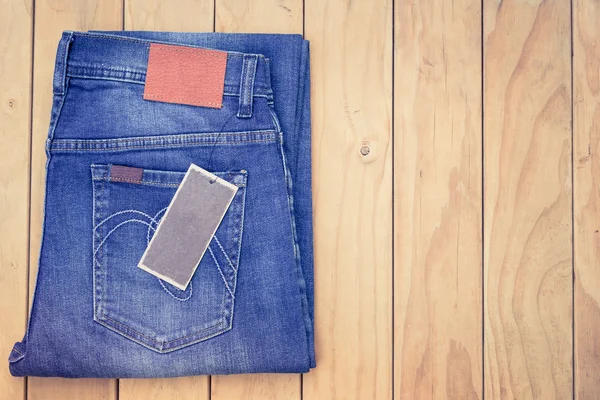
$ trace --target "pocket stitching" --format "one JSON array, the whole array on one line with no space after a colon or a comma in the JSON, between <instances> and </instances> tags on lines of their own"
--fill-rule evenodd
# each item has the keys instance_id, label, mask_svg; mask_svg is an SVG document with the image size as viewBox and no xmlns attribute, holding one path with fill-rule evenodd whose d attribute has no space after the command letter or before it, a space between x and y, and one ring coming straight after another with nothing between
<instances>
[{"instance_id":1,"label":"pocket stitching","mask_svg":"<svg viewBox=\"0 0 600 400\"><path fill-rule=\"evenodd\" d=\"M114 322L114 324L123 326L125 328L134 332L140 336L148 340L157 344L168 344L188 338L204 332L214 328L220 325L223 325L225 321L224 317L220 318L217 323L201 330L185 336L171 340L159 341L139 332L133 328L119 321L112 318L105 314L102 314L98 321L101 322L105 322L106 326L107 325L113 326L102 320L109 320ZM116 332L125 335L133 339L136 339L121 331ZM168 351L172 349L165 349L161 346L160 350L164 351Z\"/></svg>"},{"instance_id":2,"label":"pocket stitching","mask_svg":"<svg viewBox=\"0 0 600 400\"><path fill-rule=\"evenodd\" d=\"M234 299L235 297L227 281L219 264L214 255L214 253L210 247L210 245L208 246L209 254L210 254L212 259L217 267L223 281L227 290Z\"/></svg>"},{"instance_id":3,"label":"pocket stitching","mask_svg":"<svg viewBox=\"0 0 600 400\"><path fill-rule=\"evenodd\" d=\"M141 333L127 324L110 317L102 307L103 300L106 296L106 277L102 278L99 274L103 272L102 263L104 258L101 251L104 243L117 228L128 222L140 222L152 229L152 225L140 220L130 219L117 224L106 236L104 235L105 227L104 223L113 217L131 211L145 215L147 214L138 210L122 210L109 216L96 225L93 231L93 248L95 252L93 258L94 272L93 276L94 280L94 321L127 338L152 350L161 353L167 353L214 337L231 329L233 318L235 297L225 278L226 289L224 293L221 306L223 316L213 324L184 336L168 340L160 341ZM93 218L95 223L97 211L103 207L97 204L96 199L105 197L106 185L110 180L101 178L93 181L99 181L99 191L97 197L95 191L97 185L93 185ZM245 190L246 182L244 178L244 184L239 187L243 190L242 201L240 208L240 224L238 262L240 257L244 215L245 215ZM210 330L214 330L211 334L194 339L188 342L170 347L173 343L180 342L188 338L200 335ZM234 291L237 283L237 269L233 269L233 285ZM101 287L101 293L97 296L98 279L102 279L104 283ZM227 292L231 297L231 308L227 307ZM137 336L157 345L153 346L134 336ZM98 236L103 238L102 242L96 247ZM222 277L224 277L219 264L215 261ZM149 217L150 220L156 222L154 218Z\"/></svg>"}]
</instances>

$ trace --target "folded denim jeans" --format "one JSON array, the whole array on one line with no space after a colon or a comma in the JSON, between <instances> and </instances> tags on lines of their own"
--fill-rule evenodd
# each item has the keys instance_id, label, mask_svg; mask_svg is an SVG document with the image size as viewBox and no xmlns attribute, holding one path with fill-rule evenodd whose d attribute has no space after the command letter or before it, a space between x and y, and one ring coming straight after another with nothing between
<instances>
[{"instance_id":1,"label":"folded denim jeans","mask_svg":"<svg viewBox=\"0 0 600 400\"><path fill-rule=\"evenodd\" d=\"M66 32L59 43L53 82L53 106L46 148L47 158L43 232L36 285L27 330L22 341L15 344L9 356L9 369L14 376L102 377L163 377L208 374L257 373L261 372L300 373L315 367L310 127L309 43L297 35L139 32ZM239 188L185 291L178 288L136 267L185 173L192 162ZM226 61L222 107L216 108L143 100L150 44L155 43L226 51ZM139 174L134 180L122 176L123 166L134 167Z\"/></svg>"}]
</instances>

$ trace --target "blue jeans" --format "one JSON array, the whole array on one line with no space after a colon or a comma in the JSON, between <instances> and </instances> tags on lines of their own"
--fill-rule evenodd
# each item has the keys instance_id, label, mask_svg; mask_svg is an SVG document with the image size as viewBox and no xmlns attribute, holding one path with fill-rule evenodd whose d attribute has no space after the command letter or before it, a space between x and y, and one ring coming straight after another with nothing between
<instances>
[{"instance_id":1,"label":"blue jeans","mask_svg":"<svg viewBox=\"0 0 600 400\"><path fill-rule=\"evenodd\" d=\"M64 32L58 48L53 85L54 97L48 140L45 212L38 276L27 331L22 341L16 343L9 357L10 372L16 376L107 377L161 377L191 375L272 372L305 372L314 367L313 270L308 43L298 35L200 34L140 32ZM136 267L138 262L191 162L238 186L238 191L187 288L183 291ZM216 49L228 51L222 109L215 109L142 100L150 41ZM113 164L144 169L140 181L130 182L110 176Z\"/></svg>"}]
</instances>

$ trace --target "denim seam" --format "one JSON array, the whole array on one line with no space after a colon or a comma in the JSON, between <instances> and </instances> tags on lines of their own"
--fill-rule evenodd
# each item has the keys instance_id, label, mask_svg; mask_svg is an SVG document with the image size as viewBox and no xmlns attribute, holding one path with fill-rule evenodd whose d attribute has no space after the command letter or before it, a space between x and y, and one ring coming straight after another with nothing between
<instances>
[{"instance_id":1,"label":"denim seam","mask_svg":"<svg viewBox=\"0 0 600 400\"><path fill-rule=\"evenodd\" d=\"M212 53L212 51L217 51L220 53L227 53L226 51L209 49L203 48L199 48L187 46L181 46L180 45L181 49L167 48L158 48L157 50L161 51L170 52L184 53L197 54L200 52L204 55L216 58L222 59L227 58L227 55L223 56L224 55ZM192 49L194 50L187 50Z\"/></svg>"},{"instance_id":2,"label":"denim seam","mask_svg":"<svg viewBox=\"0 0 600 400\"><path fill-rule=\"evenodd\" d=\"M191 45L186 45L175 42L160 41L156 40L142 39L137 39L128 37L124 37L113 35L100 34L80 32L74 32L68 31L73 34L73 37L82 36L80 37L100 38L110 40L118 40L136 43L140 44L144 44L148 49L151 43L164 44L178 46L200 49L216 50L211 48ZM243 57L245 53L238 52L234 51L227 51L228 57ZM266 58L261 54L254 54L260 58Z\"/></svg>"},{"instance_id":3,"label":"denim seam","mask_svg":"<svg viewBox=\"0 0 600 400\"><path fill-rule=\"evenodd\" d=\"M109 220L119 215L120 215L124 214L128 212L137 213L145 216L151 220L151 222L157 223L157 221L152 217L148 214L138 210L132 209L126 209L128 210L124 210L116 212L107 217L99 223L98 224L94 226L93 230L95 231L102 225ZM93 180L97 181L104 180L100 178L101 179L92 178Z\"/></svg>"},{"instance_id":4,"label":"denim seam","mask_svg":"<svg viewBox=\"0 0 600 400\"><path fill-rule=\"evenodd\" d=\"M125 223L132 222L140 222L152 229L152 225L141 220L131 219L119 223L106 235L101 234L99 228L104 227L106 221L120 213L125 214L127 210L114 213L97 224L93 231L94 265L94 320L100 324L121 335L154 351L161 353L173 351L216 336L232 328L233 309L235 296L218 264L217 265L226 285L220 310L223 315L214 324L185 336L169 340L159 341L140 332L127 324L109 316L107 311L98 306L105 300L100 299L96 300L96 290L98 285L95 274L99 263L96 257L103 249L103 245L110 234ZM102 192L97 195L95 189L96 184L93 185L93 223L95 224L98 206L96 200L98 196L103 196L106 184L110 180L105 171L99 171L105 174L100 177L94 176L92 167L92 180L100 185ZM152 222L157 223L156 219L143 212L134 210L144 215ZM242 197L241 218L243 222L245 197ZM96 248L96 234L104 238ZM226 306L228 298L227 293L231 294L231 306ZM233 285L235 285L237 274L235 269L233 275ZM213 331L209 335L202 337L198 336L208 331ZM191 341L186 343L180 342L192 337L197 337ZM106 276L104 280L103 290L106 290ZM242 230L239 234L241 243ZM171 347L175 343L181 343Z\"/></svg>"},{"instance_id":5,"label":"denim seam","mask_svg":"<svg viewBox=\"0 0 600 400\"><path fill-rule=\"evenodd\" d=\"M229 265L232 269L234 271L236 271L236 269L224 249L217 237L215 233L214 237L215 241L226 259Z\"/></svg>"},{"instance_id":6,"label":"denim seam","mask_svg":"<svg viewBox=\"0 0 600 400\"><path fill-rule=\"evenodd\" d=\"M106 234L103 239L100 243L97 248L94 249L94 251L93 256L96 257L96 255L100 250L106 241L112 234L114 232L119 228L124 225L128 223L135 222L137 222L150 227L150 229L154 229L150 224L144 221L137 219L129 219L124 221L123 221L118 224Z\"/></svg>"},{"instance_id":7,"label":"denim seam","mask_svg":"<svg viewBox=\"0 0 600 400\"><path fill-rule=\"evenodd\" d=\"M103 179L113 182L124 182L138 184L146 184L156 186L158 186L179 187L181 185L177 184L166 183L155 181L141 181L122 178L108 177Z\"/></svg>"},{"instance_id":8,"label":"denim seam","mask_svg":"<svg viewBox=\"0 0 600 400\"><path fill-rule=\"evenodd\" d=\"M238 118L248 118L252 117L252 102L255 76L256 74L256 67L257 61L256 57L249 56L251 57L244 56L240 84L240 90L239 107L237 115Z\"/></svg>"},{"instance_id":9,"label":"denim seam","mask_svg":"<svg viewBox=\"0 0 600 400\"><path fill-rule=\"evenodd\" d=\"M94 252L93 257L94 273L93 278L94 308L94 319L97 313L101 314L105 312L102 309L103 300L106 296L105 289L106 291L105 285L99 286L99 281L103 277L99 276L103 273L101 272L97 252L94 250L97 248L96 243L102 240L105 228L103 227L101 231L96 231L93 235L93 244L92 251ZM99 190L98 194L94 193L93 202L93 214L95 219L97 216L97 212L100 212L100 207L96 201L98 195L100 199L104 199L105 186L105 182L99 182L98 186ZM92 186L96 186L94 182ZM103 258L101 262L104 262Z\"/></svg>"},{"instance_id":10,"label":"denim seam","mask_svg":"<svg viewBox=\"0 0 600 400\"><path fill-rule=\"evenodd\" d=\"M54 91L53 93L56 95L63 95L66 93L67 81L67 73L66 75L68 60L69 50L71 43L73 39L73 32L69 31L68 34L68 40L65 44L65 47L60 49L64 54L62 59L57 56L55 63L55 75L59 71L58 66L59 68L59 61L62 61L62 66L60 72L60 76L61 80L60 85L60 91L58 92ZM54 81L53 84L54 87Z\"/></svg>"},{"instance_id":11,"label":"denim seam","mask_svg":"<svg viewBox=\"0 0 600 400\"><path fill-rule=\"evenodd\" d=\"M62 114L62 110L64 105L66 96L68 89L68 83L69 79L67 77L67 87L63 94L54 96L60 96L60 100L56 112L56 117L51 119L48 137L46 141L46 152L48 153L52 145L54 139L54 135L59 121Z\"/></svg>"},{"instance_id":12,"label":"denim seam","mask_svg":"<svg viewBox=\"0 0 600 400\"><path fill-rule=\"evenodd\" d=\"M214 253L210 247L209 243L208 250L210 255L218 270L227 290L232 297L233 298L235 297L231 289L223 272L214 254Z\"/></svg>"},{"instance_id":13,"label":"denim seam","mask_svg":"<svg viewBox=\"0 0 600 400\"><path fill-rule=\"evenodd\" d=\"M182 171L170 171L146 169L142 168L145 172L156 175L159 180L155 181L143 178L140 180L130 180L126 178L112 177L108 169L111 164L92 164L90 169L100 171L95 174L92 172L92 180L97 181L120 182L127 182L137 184L151 184L169 186L174 185L178 187L183 179L186 172ZM231 184L239 188L245 187L247 180L247 170L238 171L234 170L213 172L222 179L227 180L232 180ZM146 213L135 209L122 210L114 213L98 224L94 229L112 217L129 212L136 213L144 216L154 223L158 224L157 216L168 208L166 207L161 210L153 217ZM160 180L160 176L165 176L164 180Z\"/></svg>"},{"instance_id":14,"label":"denim seam","mask_svg":"<svg viewBox=\"0 0 600 400\"><path fill-rule=\"evenodd\" d=\"M313 328L310 318L306 284L302 270L295 220L294 216L293 191L292 183L283 147L283 135L281 131L279 144L281 159L283 165L288 195L288 204L290 225L292 232L296 274L297 283L297 287L300 299L300 303L303 314L303 318L305 326L306 340L307 349L310 349L309 340L310 333Z\"/></svg>"},{"instance_id":15,"label":"denim seam","mask_svg":"<svg viewBox=\"0 0 600 400\"><path fill-rule=\"evenodd\" d=\"M206 101L201 103L198 103L202 99L195 99L185 98L181 97L177 98L166 96L151 94L145 94L144 97L151 97L159 99L166 100L182 102L194 102L198 104L193 105L200 106L206 105L211 106L222 107L222 103L217 103Z\"/></svg>"},{"instance_id":16,"label":"denim seam","mask_svg":"<svg viewBox=\"0 0 600 400\"><path fill-rule=\"evenodd\" d=\"M277 139L245 139L233 143L258 142L275 142ZM58 143L65 141L71 141L75 144L80 141L83 143L88 143L94 141L94 139L57 139ZM103 141L110 143L114 141L118 142L131 140L136 138L128 139L130 138L115 138L113 139L108 139L104 140L102 139L98 140L99 144ZM210 141L198 141L198 143L204 143L208 145L212 145L220 143L230 144L232 143L225 140L217 141L212 140ZM152 137L140 137L141 139L145 139L152 140ZM249 133L243 132L239 134L247 134ZM267 133L272 133L270 132L264 132ZM188 144L187 142L183 144Z\"/></svg>"},{"instance_id":17,"label":"denim seam","mask_svg":"<svg viewBox=\"0 0 600 400\"><path fill-rule=\"evenodd\" d=\"M84 79L104 80L120 82L130 83L134 84L145 85L145 82L132 79L121 78L117 78L108 76L93 76L83 75L73 74L69 74L69 77L73 78Z\"/></svg>"},{"instance_id":18,"label":"denim seam","mask_svg":"<svg viewBox=\"0 0 600 400\"><path fill-rule=\"evenodd\" d=\"M208 133L164 135L123 138L99 139L64 139L48 140L46 144L46 150L60 152L68 151L93 152L115 151L133 149L173 148L184 147L213 146L221 145L230 146L236 146L251 143L273 143L277 140L274 131L243 131L241 132L219 133Z\"/></svg>"},{"instance_id":19,"label":"denim seam","mask_svg":"<svg viewBox=\"0 0 600 400\"><path fill-rule=\"evenodd\" d=\"M17 353L22 356L23 356L25 355L21 352L15 347L13 347L12 350L13 351Z\"/></svg>"},{"instance_id":20,"label":"denim seam","mask_svg":"<svg viewBox=\"0 0 600 400\"><path fill-rule=\"evenodd\" d=\"M240 266L240 260L243 237L244 228L245 212L245 206L246 196L247 190L244 190L242 194L242 202L241 204L242 210L239 224L240 228L238 248L236 264L235 265L234 282L233 287L234 285L234 291L237 286L237 281L238 273ZM233 313L235 308L236 307L232 306L232 315L231 317L233 321ZM235 301L235 299L232 300Z\"/></svg>"},{"instance_id":21,"label":"denim seam","mask_svg":"<svg viewBox=\"0 0 600 400\"><path fill-rule=\"evenodd\" d=\"M122 179L117 179L109 177L102 177L98 178L93 178L94 181L118 182L135 183L135 184L152 186L169 187L179 187L181 184L174 184L152 181L137 181ZM239 184L231 183L239 188L245 187L245 184Z\"/></svg>"},{"instance_id":22,"label":"denim seam","mask_svg":"<svg viewBox=\"0 0 600 400\"><path fill-rule=\"evenodd\" d=\"M220 323L223 327L221 328L217 325L214 326L219 329L216 329L214 333L210 334L198 339L195 339L189 342L164 349L160 349L149 344L131 335L126 334L121 331L106 321L100 320L96 320L94 321L103 326L111 331L136 343L146 348L156 352L160 354L166 354L189 346L212 338L228 331L231 329L231 324L227 325L225 320Z\"/></svg>"},{"instance_id":23,"label":"denim seam","mask_svg":"<svg viewBox=\"0 0 600 400\"><path fill-rule=\"evenodd\" d=\"M157 279L161 286L166 293L176 300L182 302L187 301L192 297L193 293L193 283L191 282L189 283L190 291L189 295L188 296L184 298L180 298L176 296L171 292L168 289L164 284L162 279L158 278Z\"/></svg>"},{"instance_id":24,"label":"denim seam","mask_svg":"<svg viewBox=\"0 0 600 400\"><path fill-rule=\"evenodd\" d=\"M183 340L193 336L196 336L202 333L210 330L223 324L225 318L223 317L218 320L219 322L188 335L178 338L171 340L159 341L141 333L127 325L121 322L110 317L104 312L101 317L104 319L109 320L122 327L130 330L141 337L150 341L157 344L169 344L174 342Z\"/></svg>"},{"instance_id":25,"label":"denim seam","mask_svg":"<svg viewBox=\"0 0 600 400\"><path fill-rule=\"evenodd\" d=\"M189 136L193 139L202 139L207 136L212 137L233 136L235 137L245 135L256 135L267 134L275 136L278 132L274 130L259 130L255 131L224 132L202 133L178 134L167 135L147 136L126 137L105 139L57 139L61 141L71 141L75 142L84 141L111 142L116 141L143 140L152 140L170 138L176 138ZM214 142L210 141L205 143L213 144ZM275 141L276 137L272 140Z\"/></svg>"},{"instance_id":26,"label":"denim seam","mask_svg":"<svg viewBox=\"0 0 600 400\"><path fill-rule=\"evenodd\" d=\"M200 143L169 145L155 145L147 146L143 145L137 146L127 146L111 148L95 149L75 149L60 148L58 149L54 148L50 149L57 152L102 152L121 151L141 149L146 149L151 150L151 149L174 148L197 147L205 145L218 145L224 142L204 142ZM252 141L248 140L243 142L236 143L235 145L241 145L249 143L272 143L271 141L261 140ZM229 143L227 144L223 144L229 146L234 144Z\"/></svg>"},{"instance_id":27,"label":"denim seam","mask_svg":"<svg viewBox=\"0 0 600 400\"><path fill-rule=\"evenodd\" d=\"M210 329L213 329L223 323L224 321L214 324L213 326L202 329L202 330L181 338L174 339L170 341L166 341L162 343L144 335L129 326L107 316L106 312L100 305L102 304L102 300L98 303L100 308L96 311L96 292L97 286L95 276L97 269L95 267L94 274L94 319L98 318L97 316L97 312L102 316L125 328L129 329L133 332L157 344L168 344L176 341L185 339L191 336L197 335ZM104 237L104 240L99 245L97 250L95 250L93 260L95 266L97 267L97 252L108 237ZM101 180L100 185L102 189L100 196L102 197L105 190L106 180ZM115 332L119 333L128 337L132 336L126 333L119 330L115 327L113 327ZM96 212L96 196L93 197L94 207L94 216ZM106 286L104 284L101 290L106 291ZM95 249L95 241L93 245ZM220 320L224 320L223 316ZM104 292L104 297L107 297ZM107 323L102 325L108 325Z\"/></svg>"},{"instance_id":28,"label":"denim seam","mask_svg":"<svg viewBox=\"0 0 600 400\"><path fill-rule=\"evenodd\" d=\"M157 219L159 215L168 209L168 207L164 207L156 213L153 219L154 220L153 222L158 226L159 223ZM150 231L148 228L147 233L147 243L151 242L150 241ZM162 217L161 218L162 220Z\"/></svg>"},{"instance_id":29,"label":"denim seam","mask_svg":"<svg viewBox=\"0 0 600 400\"><path fill-rule=\"evenodd\" d=\"M145 72L130 70L125 70L121 72L124 74L139 75L143 75L143 80L141 76L138 79L134 78L126 78L113 75L120 75L118 74L109 75L108 73L112 70L90 67L90 69L98 71L105 71L107 74L99 75L89 72L89 74L83 73L83 74L75 72L67 72L67 76L71 78L97 80L105 80L135 84L145 86ZM240 96L239 91L232 91L237 86L225 83L223 95L226 96ZM258 97L270 99L272 95L265 93L253 93L253 97ZM267 91L270 89L261 85L255 85L254 89ZM79 69L83 67L75 67Z\"/></svg>"},{"instance_id":30,"label":"denim seam","mask_svg":"<svg viewBox=\"0 0 600 400\"><path fill-rule=\"evenodd\" d=\"M275 131L280 134L282 133L280 124L272 107L268 107L271 117L272 120L275 127Z\"/></svg>"}]
</instances>

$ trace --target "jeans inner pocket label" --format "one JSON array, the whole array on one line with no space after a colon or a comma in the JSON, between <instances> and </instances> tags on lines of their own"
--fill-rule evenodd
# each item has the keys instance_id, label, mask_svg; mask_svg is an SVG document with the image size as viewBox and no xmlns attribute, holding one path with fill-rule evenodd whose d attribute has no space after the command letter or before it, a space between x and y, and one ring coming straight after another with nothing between
<instances>
[{"instance_id":1,"label":"jeans inner pocket label","mask_svg":"<svg viewBox=\"0 0 600 400\"><path fill-rule=\"evenodd\" d=\"M158 226L154 235L142 257L138 265L142 269L182 290L186 289L232 201L238 189L236 186L197 166L192 163Z\"/></svg>"}]
</instances>

